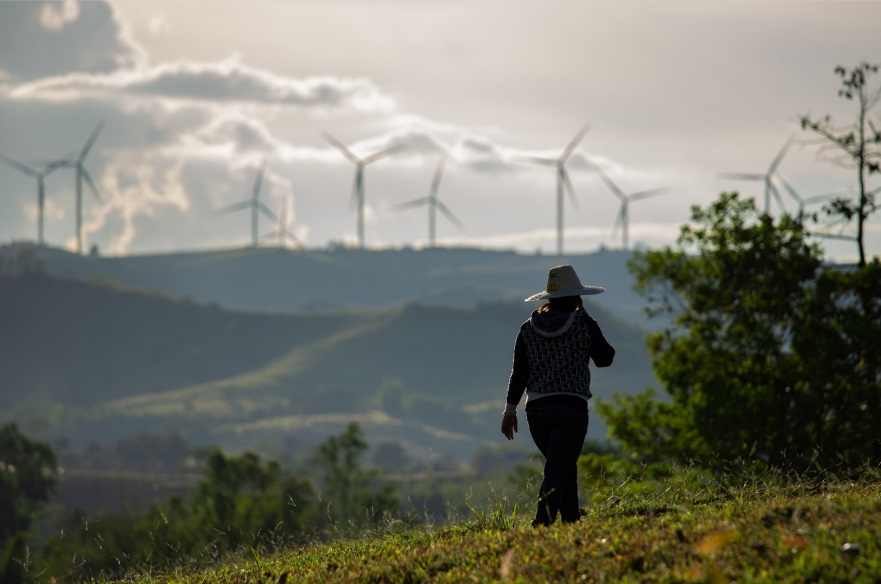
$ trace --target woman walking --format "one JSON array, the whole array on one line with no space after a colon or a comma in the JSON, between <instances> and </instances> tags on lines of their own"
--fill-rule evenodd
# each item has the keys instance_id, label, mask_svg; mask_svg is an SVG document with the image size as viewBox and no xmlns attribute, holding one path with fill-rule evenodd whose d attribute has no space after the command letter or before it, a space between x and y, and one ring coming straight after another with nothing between
<instances>
[{"instance_id":1,"label":"woman walking","mask_svg":"<svg viewBox=\"0 0 881 584\"><path fill-rule=\"evenodd\" d=\"M598 323L585 311L581 296L603 293L606 289L596 286L583 285L571 264L549 269L546 291L528 297L526 301L547 300L520 328L515 344L513 363L501 429L503 435L511 441L518 429L517 407L525 391L527 398L525 408L530 434L545 459L545 463L534 526L553 524L558 513L564 523L577 521L580 517L577 489L577 465L588 427L588 401L591 397L589 359L598 367L610 366L616 352L604 337Z\"/></svg>"}]
</instances>

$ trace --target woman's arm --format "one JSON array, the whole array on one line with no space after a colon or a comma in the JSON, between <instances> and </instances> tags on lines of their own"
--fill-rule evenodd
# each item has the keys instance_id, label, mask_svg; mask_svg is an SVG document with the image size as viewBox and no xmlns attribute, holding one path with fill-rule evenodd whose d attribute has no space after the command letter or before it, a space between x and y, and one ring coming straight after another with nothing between
<instances>
[{"instance_id":1,"label":"woman's arm","mask_svg":"<svg viewBox=\"0 0 881 584\"><path fill-rule=\"evenodd\" d=\"M598 367L607 367L611 365L615 354L615 350L605 338L597 322L593 318L588 315L588 329L591 337L590 356L594 363Z\"/></svg>"},{"instance_id":2,"label":"woman's arm","mask_svg":"<svg viewBox=\"0 0 881 584\"><path fill-rule=\"evenodd\" d=\"M515 342L512 370L509 380L506 403L511 404L516 408L520 401L526 388L526 384L529 377L529 365L526 345L521 332L519 333Z\"/></svg>"}]
</instances>

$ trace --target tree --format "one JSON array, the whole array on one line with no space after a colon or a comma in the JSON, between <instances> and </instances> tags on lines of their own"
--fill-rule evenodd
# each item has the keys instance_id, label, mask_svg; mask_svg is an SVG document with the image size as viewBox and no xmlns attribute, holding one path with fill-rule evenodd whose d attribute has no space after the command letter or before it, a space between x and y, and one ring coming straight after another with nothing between
<instances>
[{"instance_id":1,"label":"tree","mask_svg":"<svg viewBox=\"0 0 881 584\"><path fill-rule=\"evenodd\" d=\"M757 211L754 201L726 193L706 209L692 207L692 224L683 227L676 247L636 253L629 266L636 277L636 289L649 300L651 314L667 313L673 319L670 327L648 337L654 370L669 399L661 400L650 391L636 396L616 396L611 403L602 403L599 411L609 424L611 434L630 449L657 457L744 460L800 470L835 464L850 469L881 458L881 438L876 421L881 413L881 359L874 343L881 343L881 265L876 261L858 270L823 265L820 249L810 239L798 219L785 214L779 221Z\"/></svg>"},{"instance_id":2,"label":"tree","mask_svg":"<svg viewBox=\"0 0 881 584\"><path fill-rule=\"evenodd\" d=\"M285 536L299 538L313 529L317 512L313 486L308 480L282 476L280 464L271 460L264 465L256 454L248 452L238 457L224 455L220 450L214 450L207 459L203 478L194 490L192 501L192 509L203 533L218 533L218 541L224 541L227 548L232 549L249 539L259 540L261 536L267 535L276 528L283 529Z\"/></svg>"},{"instance_id":3,"label":"tree","mask_svg":"<svg viewBox=\"0 0 881 584\"><path fill-rule=\"evenodd\" d=\"M14 422L0 427L0 549L4 548L7 541L17 533L27 531L34 514L42 503L47 501L56 485L57 463L52 449L46 444L29 439L20 432Z\"/></svg>"},{"instance_id":4,"label":"tree","mask_svg":"<svg viewBox=\"0 0 881 584\"><path fill-rule=\"evenodd\" d=\"M371 485L378 477L378 472L367 470L361 465L361 459L368 449L368 445L358 424L351 422L342 434L330 437L316 448L313 458L317 465L323 469L323 486L331 502L330 512L337 521L358 524L366 517L373 523L378 522L383 516L398 509L399 505L393 484L385 484L373 491Z\"/></svg>"},{"instance_id":5,"label":"tree","mask_svg":"<svg viewBox=\"0 0 881 584\"><path fill-rule=\"evenodd\" d=\"M852 125L842 127L836 126L829 115L819 119L806 115L799 115L801 127L819 136L820 154L834 153L829 160L837 165L857 170L858 199L856 203L846 198L836 198L825 207L826 214L849 222L855 219L857 228L856 239L859 255L859 267L866 266L866 256L864 247L865 223L869 217L878 207L875 200L876 191L869 189L867 182L870 175L881 172L881 133L870 118L871 112L881 99L881 85L874 89L868 87L868 77L878 72L879 66L864 62L851 69L840 66L835 67L835 74L841 78L841 87L837 95L855 103L857 108L856 119Z\"/></svg>"}]
</instances>

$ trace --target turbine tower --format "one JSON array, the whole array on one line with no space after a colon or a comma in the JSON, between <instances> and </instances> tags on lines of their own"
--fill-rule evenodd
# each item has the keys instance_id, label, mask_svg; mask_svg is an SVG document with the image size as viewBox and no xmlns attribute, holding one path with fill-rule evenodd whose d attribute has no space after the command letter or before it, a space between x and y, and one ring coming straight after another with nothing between
<instances>
[{"instance_id":1,"label":"turbine tower","mask_svg":"<svg viewBox=\"0 0 881 584\"><path fill-rule=\"evenodd\" d=\"M82 200L83 182L84 180L95 197L99 202L103 202L95 184L84 164L85 159L93 146L104 126L104 121L98 123L96 127L80 151L78 155L59 164L59 166L72 167L76 170L76 179L75 183L76 195L75 208L76 206L76 222L77 252L81 254L83 246L82 229Z\"/></svg>"},{"instance_id":2,"label":"turbine tower","mask_svg":"<svg viewBox=\"0 0 881 584\"><path fill-rule=\"evenodd\" d=\"M70 161L66 159L48 163L40 170L25 165L4 155L0 154L0 160L9 166L23 173L36 179L37 183L37 200L38 212L37 241L39 246L44 246L44 207L45 197L44 178L59 168L65 165Z\"/></svg>"},{"instance_id":3,"label":"turbine tower","mask_svg":"<svg viewBox=\"0 0 881 584\"><path fill-rule=\"evenodd\" d=\"M403 145L392 146L364 158L358 158L343 144L328 132L324 132L324 136L328 142L338 150L351 162L356 166L352 195L352 204L357 206L357 224L359 247L363 249L365 247L364 222L365 191L364 186L364 168L368 165L403 149Z\"/></svg>"},{"instance_id":4,"label":"turbine tower","mask_svg":"<svg viewBox=\"0 0 881 584\"><path fill-rule=\"evenodd\" d=\"M598 167L593 168L603 181L618 198L622 202L613 227L612 236L614 238L620 225L622 232L622 249L627 250L629 245L628 239L629 231L629 218L628 207L630 202L641 200L662 194L668 190L666 187L652 189L630 194L626 194Z\"/></svg>"},{"instance_id":5,"label":"turbine tower","mask_svg":"<svg viewBox=\"0 0 881 584\"><path fill-rule=\"evenodd\" d=\"M257 247L259 243L258 219L261 212L273 221L277 220L276 216L259 199L261 189L264 175L267 164L267 160L265 158L258 171L256 176L251 198L225 207L218 210L216 214L226 214L249 208L251 209L251 221L252 243L253 247Z\"/></svg>"},{"instance_id":6,"label":"turbine tower","mask_svg":"<svg viewBox=\"0 0 881 584\"><path fill-rule=\"evenodd\" d=\"M453 214L437 197L438 190L445 163L446 156L442 155L439 159L433 179L431 184L429 196L417 199L400 204L394 207L397 211L417 207L423 205L427 205L429 210L429 247L435 247L436 235L436 213L439 209L449 220L460 228L464 226Z\"/></svg>"},{"instance_id":7,"label":"turbine tower","mask_svg":"<svg viewBox=\"0 0 881 584\"><path fill-rule=\"evenodd\" d=\"M563 196L564 189L568 192L573 203L577 207L577 201L572 184L565 166L567 161L589 130L590 124L585 124L566 147L558 158L526 157L519 157L523 161L548 166L556 167L557 182L556 180L557 216L557 255L563 255Z\"/></svg>"},{"instance_id":8,"label":"turbine tower","mask_svg":"<svg viewBox=\"0 0 881 584\"><path fill-rule=\"evenodd\" d=\"M782 176L776 170L794 141L794 134L787 139L787 141L772 162L765 174L747 173L720 173L719 178L739 180L757 181L765 183L765 195L764 203L766 214L770 213L770 198L772 195L783 210L786 210L775 182L780 181L797 202L800 198Z\"/></svg>"}]
</instances>

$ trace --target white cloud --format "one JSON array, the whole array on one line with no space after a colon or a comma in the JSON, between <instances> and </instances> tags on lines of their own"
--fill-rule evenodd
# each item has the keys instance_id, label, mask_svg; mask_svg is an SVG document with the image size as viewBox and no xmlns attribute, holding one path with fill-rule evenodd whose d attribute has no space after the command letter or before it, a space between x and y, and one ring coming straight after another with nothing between
<instances>
[{"instance_id":1,"label":"white cloud","mask_svg":"<svg viewBox=\"0 0 881 584\"><path fill-rule=\"evenodd\" d=\"M200 62L184 59L140 68L120 69L108 74L90 74L76 73L46 78L18 86L9 94L16 99L41 99L53 101L72 101L86 98L116 100L122 95L216 104L231 102L336 110L345 109L368 113L392 111L395 102L367 79L318 76L295 79L243 64L237 55L218 62Z\"/></svg>"},{"instance_id":2,"label":"white cloud","mask_svg":"<svg viewBox=\"0 0 881 584\"><path fill-rule=\"evenodd\" d=\"M49 30L58 31L62 30L66 25L77 20L79 16L79 3L75 0L64 0L60 6L53 3L43 5L40 15L40 24L45 28Z\"/></svg>"}]
</instances>

